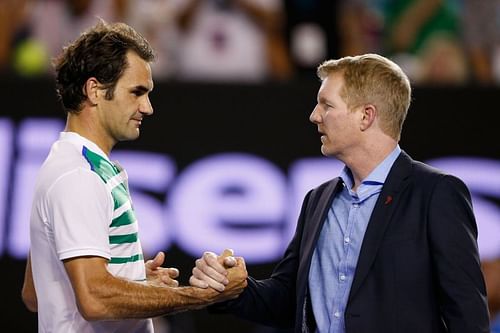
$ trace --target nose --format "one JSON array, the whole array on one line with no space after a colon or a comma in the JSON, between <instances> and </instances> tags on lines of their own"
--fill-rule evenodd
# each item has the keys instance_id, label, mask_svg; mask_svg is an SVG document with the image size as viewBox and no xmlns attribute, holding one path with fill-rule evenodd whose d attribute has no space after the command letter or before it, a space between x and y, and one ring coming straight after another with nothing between
<instances>
[{"instance_id":1,"label":"nose","mask_svg":"<svg viewBox=\"0 0 500 333\"><path fill-rule=\"evenodd\" d=\"M140 107L139 112L144 115L152 115L153 113L153 108L149 99L149 97L145 96L144 97L144 98L139 107Z\"/></svg>"},{"instance_id":2,"label":"nose","mask_svg":"<svg viewBox=\"0 0 500 333\"><path fill-rule=\"evenodd\" d=\"M309 117L309 119L312 123L317 124L321 122L321 117L319 109L319 105L317 104L311 113Z\"/></svg>"}]
</instances>

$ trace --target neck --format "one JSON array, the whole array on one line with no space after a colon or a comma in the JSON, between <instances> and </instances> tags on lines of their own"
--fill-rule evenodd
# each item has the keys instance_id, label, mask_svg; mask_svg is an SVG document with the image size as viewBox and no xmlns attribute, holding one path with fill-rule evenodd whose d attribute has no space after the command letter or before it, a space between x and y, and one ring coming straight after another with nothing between
<instances>
[{"instance_id":1,"label":"neck","mask_svg":"<svg viewBox=\"0 0 500 333\"><path fill-rule=\"evenodd\" d=\"M105 131L96 123L91 118L86 116L87 113L81 112L77 114L75 113L68 113L66 125L64 131L70 132L74 132L91 141L95 143L105 154L109 156L112 148L116 142L113 142L108 136L104 135Z\"/></svg>"},{"instance_id":2,"label":"neck","mask_svg":"<svg viewBox=\"0 0 500 333\"><path fill-rule=\"evenodd\" d=\"M356 192L362 181L396 148L397 142L391 138L391 142L387 142L384 144L375 144L364 147L360 147L357 152L350 154L344 158L340 157L338 158L343 161L350 170L353 176L354 184L352 190Z\"/></svg>"}]
</instances>

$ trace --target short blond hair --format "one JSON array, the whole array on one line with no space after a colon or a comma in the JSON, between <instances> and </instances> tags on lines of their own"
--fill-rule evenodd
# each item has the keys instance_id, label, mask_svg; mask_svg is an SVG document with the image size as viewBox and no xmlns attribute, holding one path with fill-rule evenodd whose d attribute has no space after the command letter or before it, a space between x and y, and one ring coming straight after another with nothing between
<instances>
[{"instance_id":1,"label":"short blond hair","mask_svg":"<svg viewBox=\"0 0 500 333\"><path fill-rule=\"evenodd\" d=\"M323 80L333 73L339 73L343 75L344 81L344 86L341 92L341 96L350 109L366 104L372 104L377 108L380 121L381 129L387 134L399 142L403 123L406 117L411 101L411 88L409 80L407 76L397 64L382 56L375 54L363 54L365 55L343 57L339 59L326 61L319 65L317 71L318 77Z\"/></svg>"}]
</instances>

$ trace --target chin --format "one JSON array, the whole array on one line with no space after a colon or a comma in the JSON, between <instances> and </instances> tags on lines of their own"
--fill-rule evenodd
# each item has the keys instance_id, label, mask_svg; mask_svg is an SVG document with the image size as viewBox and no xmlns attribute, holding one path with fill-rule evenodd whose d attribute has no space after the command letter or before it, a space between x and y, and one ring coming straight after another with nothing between
<instances>
[{"instance_id":1,"label":"chin","mask_svg":"<svg viewBox=\"0 0 500 333\"><path fill-rule=\"evenodd\" d=\"M132 141L137 139L140 135L139 131L135 132L137 133L128 133L122 136L120 140L118 141Z\"/></svg>"},{"instance_id":2,"label":"chin","mask_svg":"<svg viewBox=\"0 0 500 333\"><path fill-rule=\"evenodd\" d=\"M322 155L326 156L327 157L333 157L337 154L336 153L334 150L330 149L329 149L323 145L321 148L321 151Z\"/></svg>"}]
</instances>

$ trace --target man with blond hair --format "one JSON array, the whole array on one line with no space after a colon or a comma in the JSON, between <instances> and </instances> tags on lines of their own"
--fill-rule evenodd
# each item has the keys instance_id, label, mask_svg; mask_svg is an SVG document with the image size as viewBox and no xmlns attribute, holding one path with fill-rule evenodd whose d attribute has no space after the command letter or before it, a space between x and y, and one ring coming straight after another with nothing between
<instances>
[{"instance_id":1,"label":"man with blond hair","mask_svg":"<svg viewBox=\"0 0 500 333\"><path fill-rule=\"evenodd\" d=\"M326 61L318 67L318 75L321 81L316 105L309 118L316 125L321 138L322 155L336 157L346 165L339 176L310 191L305 197L294 237L270 278L263 280L248 279L248 287L237 299L215 307L267 325L294 327L296 332L371 333L490 332L485 287L477 249L477 230L469 192L461 180L415 160L399 148L400 133L411 101L411 88L408 78L395 63L379 55L368 54ZM207 252L197 263L190 284L202 287L217 286L228 263Z\"/></svg>"}]
</instances>

